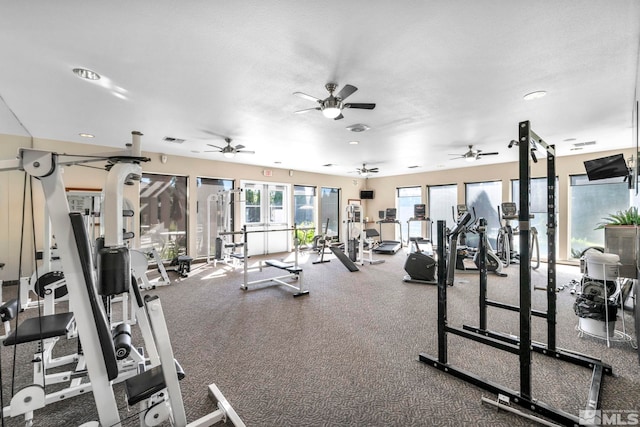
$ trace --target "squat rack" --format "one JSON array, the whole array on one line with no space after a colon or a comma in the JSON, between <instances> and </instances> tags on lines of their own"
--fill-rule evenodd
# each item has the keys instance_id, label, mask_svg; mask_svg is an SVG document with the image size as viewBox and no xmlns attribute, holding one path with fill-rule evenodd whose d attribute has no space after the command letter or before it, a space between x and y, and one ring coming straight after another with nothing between
<instances>
[{"instance_id":1,"label":"squat rack","mask_svg":"<svg viewBox=\"0 0 640 427\"><path fill-rule=\"evenodd\" d=\"M476 328L467 326L460 328L448 326L447 318L446 254L446 221L437 221L438 253L438 358L420 352L419 360L495 394L505 396L512 402L561 424L577 427L582 419L533 398L532 393L532 363L531 352L535 351L544 355L593 369L592 377L585 410L592 414L599 407L600 393L604 374L613 375L612 368L598 359L571 351L556 348L556 265L555 236L555 146L548 144L532 130L529 121L519 122L519 199L520 255L522 260L528 260L530 255L529 241L530 235L530 157L537 161L533 151L540 145L547 153L547 202L548 246L547 311L534 313L547 319L547 345L531 341L531 263L520 262L519 307L486 301L486 248L480 247L480 326ZM448 359L447 333L452 333L519 356L520 378L520 389L516 391L449 364ZM487 330L486 321L487 305L519 312L519 338ZM528 415L516 410L520 414Z\"/></svg>"}]
</instances>

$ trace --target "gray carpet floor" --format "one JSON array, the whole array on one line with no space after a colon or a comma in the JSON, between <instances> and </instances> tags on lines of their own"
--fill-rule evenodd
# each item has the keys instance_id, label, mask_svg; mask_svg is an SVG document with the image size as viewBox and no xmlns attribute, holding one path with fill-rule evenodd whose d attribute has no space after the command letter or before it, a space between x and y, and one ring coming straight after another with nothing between
<instances>
[{"instance_id":1,"label":"gray carpet floor","mask_svg":"<svg viewBox=\"0 0 640 427\"><path fill-rule=\"evenodd\" d=\"M481 403L481 396L493 398L489 393L418 361L419 352L437 356L437 287L403 282L405 254L402 250L394 255L375 255L383 264L361 266L358 272L349 272L337 259L327 256L332 262L314 265L315 253L300 256L309 295L294 299L292 290L277 285L246 291L239 290L243 279L242 269L219 264L195 264L188 278L173 276L173 284L148 291L161 297L175 355L187 373L181 384L188 420L194 420L216 408L207 395L207 385L215 382L247 426L528 426L533 422ZM614 342L609 349L603 340L579 335L575 328L579 320L573 311L574 296L567 289L558 292L557 346L600 358L613 367L615 376L605 378L601 408L612 411L640 412L640 368L636 351L629 342ZM532 396L550 405L576 415L585 405L592 371L534 353ZM449 355L451 363L515 390L519 387L518 357L450 334ZM449 292L448 318L451 326L478 323L478 273L460 272ZM36 412L36 426L68 426L98 418L91 394L51 405ZM12 382L16 390L31 379L31 361L35 345L22 344L16 352L19 365L12 381L13 348L2 347L2 377L4 405L10 399ZM518 303L518 266L507 268L508 277L489 276L489 298L512 304ZM491 330L518 335L518 314L490 307L488 325ZM558 285L581 279L578 267L558 266ZM546 325L543 319L533 318L532 339L546 342ZM546 264L532 272L532 286L546 285ZM274 268L250 272L250 280L282 274ZM545 311L545 292L533 291L533 308ZM134 414L125 409L123 387L114 387L121 400L123 418ZM632 314L626 313L626 330L635 338ZM75 348L75 342L60 342L60 352ZM21 425L18 419L5 419L6 425ZM288 260L291 254L280 254L269 258ZM248 265L255 265L261 257L252 257ZM616 326L622 328L620 315Z\"/></svg>"}]
</instances>

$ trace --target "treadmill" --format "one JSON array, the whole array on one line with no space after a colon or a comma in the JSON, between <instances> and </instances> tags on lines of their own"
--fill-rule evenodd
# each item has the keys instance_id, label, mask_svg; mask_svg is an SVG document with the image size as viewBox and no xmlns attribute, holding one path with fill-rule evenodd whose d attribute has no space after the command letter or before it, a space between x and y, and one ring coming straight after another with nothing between
<instances>
[{"instance_id":1,"label":"treadmill","mask_svg":"<svg viewBox=\"0 0 640 427\"><path fill-rule=\"evenodd\" d=\"M396 208L387 208L386 211L380 211L380 215L381 219L377 222L379 225L379 232L381 241L377 247L372 250L376 253L385 254L395 254L402 246L402 229L400 221L397 220L396 216L397 212ZM400 241L394 240L382 240L382 224L394 224L399 225L400 235Z\"/></svg>"}]
</instances>

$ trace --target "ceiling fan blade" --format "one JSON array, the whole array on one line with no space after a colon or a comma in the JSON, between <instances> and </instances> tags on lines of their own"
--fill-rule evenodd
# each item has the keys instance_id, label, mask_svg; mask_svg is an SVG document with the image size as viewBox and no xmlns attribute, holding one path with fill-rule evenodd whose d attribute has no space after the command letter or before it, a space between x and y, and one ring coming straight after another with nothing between
<instances>
[{"instance_id":1,"label":"ceiling fan blade","mask_svg":"<svg viewBox=\"0 0 640 427\"><path fill-rule=\"evenodd\" d=\"M499 152L486 152L488 153L483 152L482 153L478 153L478 156L482 156L495 155L499 155Z\"/></svg>"},{"instance_id":2,"label":"ceiling fan blade","mask_svg":"<svg viewBox=\"0 0 640 427\"><path fill-rule=\"evenodd\" d=\"M323 101L319 99L310 95L300 92L294 92L293 94L302 98L305 99L316 102L321 102Z\"/></svg>"},{"instance_id":3,"label":"ceiling fan blade","mask_svg":"<svg viewBox=\"0 0 640 427\"><path fill-rule=\"evenodd\" d=\"M255 151L245 150L236 150L237 154L238 153L255 154Z\"/></svg>"},{"instance_id":4,"label":"ceiling fan blade","mask_svg":"<svg viewBox=\"0 0 640 427\"><path fill-rule=\"evenodd\" d=\"M235 146L236 151L237 150L240 150L244 148L245 148L245 146L241 144L239 144Z\"/></svg>"},{"instance_id":5,"label":"ceiling fan blade","mask_svg":"<svg viewBox=\"0 0 640 427\"><path fill-rule=\"evenodd\" d=\"M376 104L374 103L345 103L344 108L366 109L367 109L371 110L375 108Z\"/></svg>"},{"instance_id":6,"label":"ceiling fan blade","mask_svg":"<svg viewBox=\"0 0 640 427\"><path fill-rule=\"evenodd\" d=\"M334 120L339 120L344 118L344 117L341 112L339 116L338 114L337 118L336 116Z\"/></svg>"},{"instance_id":7,"label":"ceiling fan blade","mask_svg":"<svg viewBox=\"0 0 640 427\"><path fill-rule=\"evenodd\" d=\"M347 84L340 91L336 96L337 97L343 100L345 99L358 90L357 87Z\"/></svg>"},{"instance_id":8,"label":"ceiling fan blade","mask_svg":"<svg viewBox=\"0 0 640 427\"><path fill-rule=\"evenodd\" d=\"M370 172L376 172L380 169L376 167L368 169Z\"/></svg>"},{"instance_id":9,"label":"ceiling fan blade","mask_svg":"<svg viewBox=\"0 0 640 427\"><path fill-rule=\"evenodd\" d=\"M293 113L299 114L308 112L314 110L321 110L321 108L320 107L316 107L314 108L310 108L296 111Z\"/></svg>"},{"instance_id":10,"label":"ceiling fan blade","mask_svg":"<svg viewBox=\"0 0 640 427\"><path fill-rule=\"evenodd\" d=\"M462 159L467 157L462 155L458 155L458 157L454 157L449 160Z\"/></svg>"},{"instance_id":11,"label":"ceiling fan blade","mask_svg":"<svg viewBox=\"0 0 640 427\"><path fill-rule=\"evenodd\" d=\"M224 148L222 147L221 147L211 144L207 144L207 145L218 149L221 150Z\"/></svg>"}]
</instances>

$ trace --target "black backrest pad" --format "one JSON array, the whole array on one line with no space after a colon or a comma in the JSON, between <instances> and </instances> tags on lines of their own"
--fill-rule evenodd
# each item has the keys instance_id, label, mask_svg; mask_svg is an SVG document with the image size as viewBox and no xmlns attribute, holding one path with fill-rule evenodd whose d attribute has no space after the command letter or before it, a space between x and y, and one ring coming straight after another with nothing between
<instances>
[{"instance_id":1,"label":"black backrest pad","mask_svg":"<svg viewBox=\"0 0 640 427\"><path fill-rule=\"evenodd\" d=\"M118 375L118 366L114 347L110 330L102 304L97 298L93 273L93 261L88 237L86 231L81 213L75 212L69 214L74 236L82 266L85 282L89 297L89 301L95 322L101 349L103 356L109 380L114 380Z\"/></svg>"}]
</instances>

